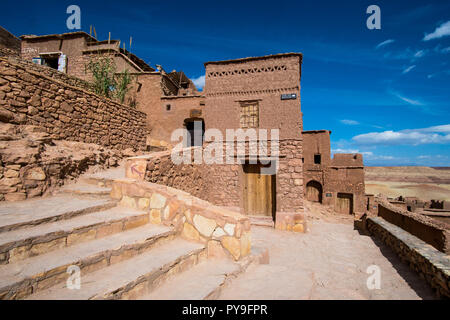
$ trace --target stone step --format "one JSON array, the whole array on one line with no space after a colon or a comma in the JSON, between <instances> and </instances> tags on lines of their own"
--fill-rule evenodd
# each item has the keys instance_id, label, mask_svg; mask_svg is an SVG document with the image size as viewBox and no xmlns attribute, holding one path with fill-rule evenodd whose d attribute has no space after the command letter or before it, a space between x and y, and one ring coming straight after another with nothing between
<instances>
[{"instance_id":1,"label":"stone step","mask_svg":"<svg viewBox=\"0 0 450 320\"><path fill-rule=\"evenodd\" d=\"M74 244L102 237L137 227L148 223L150 217L146 212L118 206L110 209L56 222L42 224L34 227L26 228L0 233L0 263L4 264L13 262L50 251L70 246Z\"/></svg>"},{"instance_id":2,"label":"stone step","mask_svg":"<svg viewBox=\"0 0 450 320\"><path fill-rule=\"evenodd\" d=\"M256 216L249 216L250 221L251 225L268 227L274 228L274 222L272 217Z\"/></svg>"},{"instance_id":3,"label":"stone step","mask_svg":"<svg viewBox=\"0 0 450 320\"><path fill-rule=\"evenodd\" d=\"M111 187L103 187L91 184L83 183L77 183L75 184L67 185L61 188L58 192L60 194L70 194L80 196L87 196L91 198L94 197L109 197L111 191Z\"/></svg>"},{"instance_id":4,"label":"stone step","mask_svg":"<svg viewBox=\"0 0 450 320\"><path fill-rule=\"evenodd\" d=\"M99 269L123 261L163 243L172 240L175 236L175 232L168 227L148 224L134 229L54 251L6 265L0 266L0 299L21 299L32 293L35 293L67 280L69 276L66 269L74 264L80 268L82 276Z\"/></svg>"},{"instance_id":5,"label":"stone step","mask_svg":"<svg viewBox=\"0 0 450 320\"><path fill-rule=\"evenodd\" d=\"M152 291L137 298L139 300L193 300L216 299L220 294L221 287L225 284L228 275L233 274L238 272L240 268L239 264L229 259L210 259L199 263L183 273L176 275Z\"/></svg>"},{"instance_id":6,"label":"stone step","mask_svg":"<svg viewBox=\"0 0 450 320\"><path fill-rule=\"evenodd\" d=\"M30 199L13 203L5 202L0 202L0 233L17 229L26 228L44 223L58 221L75 217L77 216L109 209L115 206L116 202L109 199L84 199L62 194L57 196L35 199Z\"/></svg>"},{"instance_id":7,"label":"stone step","mask_svg":"<svg viewBox=\"0 0 450 320\"><path fill-rule=\"evenodd\" d=\"M93 185L101 187L111 187L112 183L115 179L121 179L125 178L125 167L121 166L122 167L113 168L95 173L87 174L80 177L79 181L82 183Z\"/></svg>"},{"instance_id":8,"label":"stone step","mask_svg":"<svg viewBox=\"0 0 450 320\"><path fill-rule=\"evenodd\" d=\"M160 245L129 259L81 276L81 286L80 290L67 288L66 283L62 283L31 295L26 299L37 300L77 300L100 299L133 299L144 294L149 290L163 282L165 278L172 274L183 271L196 263L200 259L205 257L205 252L204 245L197 243L184 240L180 238L175 239Z\"/></svg>"}]
</instances>

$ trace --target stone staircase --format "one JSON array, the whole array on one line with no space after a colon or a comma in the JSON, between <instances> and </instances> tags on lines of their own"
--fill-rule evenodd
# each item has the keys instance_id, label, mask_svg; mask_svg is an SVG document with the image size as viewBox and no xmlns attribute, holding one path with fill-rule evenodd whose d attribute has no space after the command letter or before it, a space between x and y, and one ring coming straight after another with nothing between
<instances>
[{"instance_id":1,"label":"stone staircase","mask_svg":"<svg viewBox=\"0 0 450 320\"><path fill-rule=\"evenodd\" d=\"M64 187L60 192L49 197L18 202L0 204L0 299L173 299L209 299L218 297L221 287L235 275L244 271L249 264L259 260L251 255L242 261L236 262L230 259L207 259L207 251L204 244L186 240L178 236L173 227L150 223L148 211L122 206L108 196L112 181L123 176L123 168L113 171L83 177L75 184ZM67 284L72 266L80 268L81 289L68 289Z\"/></svg>"}]
</instances>

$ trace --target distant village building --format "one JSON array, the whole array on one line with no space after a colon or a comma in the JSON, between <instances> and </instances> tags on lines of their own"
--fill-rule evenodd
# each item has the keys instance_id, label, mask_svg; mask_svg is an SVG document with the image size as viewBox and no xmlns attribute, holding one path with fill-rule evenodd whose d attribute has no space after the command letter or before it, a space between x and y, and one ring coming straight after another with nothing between
<instances>
[{"instance_id":1,"label":"distant village building","mask_svg":"<svg viewBox=\"0 0 450 320\"><path fill-rule=\"evenodd\" d=\"M327 130L316 130L314 131L303 131L303 151L305 191L305 196L307 200L321 203L333 206L336 211L347 214L362 213L370 209L371 204L366 202L365 192L363 159L361 154L336 154L331 159L330 144L330 139L331 131Z\"/></svg>"}]
</instances>

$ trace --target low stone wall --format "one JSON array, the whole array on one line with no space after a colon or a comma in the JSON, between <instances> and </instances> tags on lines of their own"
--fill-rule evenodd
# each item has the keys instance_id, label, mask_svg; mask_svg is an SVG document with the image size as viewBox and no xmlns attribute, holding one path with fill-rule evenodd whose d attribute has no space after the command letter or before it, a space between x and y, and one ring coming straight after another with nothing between
<instances>
[{"instance_id":1,"label":"low stone wall","mask_svg":"<svg viewBox=\"0 0 450 320\"><path fill-rule=\"evenodd\" d=\"M371 217L367 219L367 228L370 234L380 239L385 243L399 256L402 261L406 263L431 285L439 297L445 297L450 298L450 261L449 256L437 250L423 241L400 228L390 223L379 217Z\"/></svg>"},{"instance_id":2,"label":"low stone wall","mask_svg":"<svg viewBox=\"0 0 450 320\"><path fill-rule=\"evenodd\" d=\"M438 250L448 254L450 253L450 231L446 224L417 213L413 213L402 209L385 201L380 201L378 208L378 216L410 233L415 236L436 248Z\"/></svg>"},{"instance_id":3,"label":"low stone wall","mask_svg":"<svg viewBox=\"0 0 450 320\"><path fill-rule=\"evenodd\" d=\"M193 196L183 191L157 184L131 179L120 179L113 182L112 186L111 197L120 201L119 203L124 206L148 211L151 223L172 226L183 238L206 244L208 257L229 257L237 261L250 253L251 245L250 222L248 218L236 212L217 207L208 202Z\"/></svg>"},{"instance_id":4,"label":"low stone wall","mask_svg":"<svg viewBox=\"0 0 450 320\"><path fill-rule=\"evenodd\" d=\"M127 171L126 176L151 182L161 184L184 191L192 195L212 203L217 206L240 207L238 190L239 176L239 165L216 164L210 165L204 163L198 164L175 164L171 158L171 150L151 154L147 156L130 158L127 161ZM191 148L192 155L196 148Z\"/></svg>"},{"instance_id":5,"label":"low stone wall","mask_svg":"<svg viewBox=\"0 0 450 320\"><path fill-rule=\"evenodd\" d=\"M118 149L134 148L140 150L145 150L147 133L146 120L146 114L106 98L101 97L79 87L68 84L65 80L61 81L50 77L42 72L38 72L22 65L15 64L4 58L0 58L0 121L21 124L30 124L45 128L47 133L51 134L53 139L69 140L97 144Z\"/></svg>"}]
</instances>

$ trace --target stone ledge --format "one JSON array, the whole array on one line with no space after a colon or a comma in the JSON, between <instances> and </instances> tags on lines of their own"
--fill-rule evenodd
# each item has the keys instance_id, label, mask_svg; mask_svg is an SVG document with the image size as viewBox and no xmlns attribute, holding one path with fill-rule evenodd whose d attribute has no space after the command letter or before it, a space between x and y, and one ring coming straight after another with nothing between
<instances>
[{"instance_id":1,"label":"stone ledge","mask_svg":"<svg viewBox=\"0 0 450 320\"><path fill-rule=\"evenodd\" d=\"M275 229L286 231L291 231L295 232L306 233L307 229L307 225L306 220L303 214L292 212L276 212Z\"/></svg>"},{"instance_id":2,"label":"stone ledge","mask_svg":"<svg viewBox=\"0 0 450 320\"><path fill-rule=\"evenodd\" d=\"M409 264L412 269L419 273L420 277L426 280L436 292L439 297L445 297L450 298L450 256L439 251L415 236L379 217L371 217L367 219L367 228L370 234L379 238L391 248L400 258L404 262Z\"/></svg>"},{"instance_id":3,"label":"stone ledge","mask_svg":"<svg viewBox=\"0 0 450 320\"><path fill-rule=\"evenodd\" d=\"M176 232L186 239L202 243L207 246L208 256L223 256L232 258L237 261L246 256L250 253L251 245L250 222L249 218L237 212L215 206L208 202L193 196L186 192L166 186L143 181L139 181L129 178L115 180L112 184L111 197L120 201L120 205L148 211L150 222L154 224L162 224L174 227Z\"/></svg>"},{"instance_id":4,"label":"stone ledge","mask_svg":"<svg viewBox=\"0 0 450 320\"><path fill-rule=\"evenodd\" d=\"M450 234L445 223L436 220L421 214L409 212L393 205L386 201L381 200L378 206L378 216L419 238L442 252L449 254L450 252Z\"/></svg>"}]
</instances>

